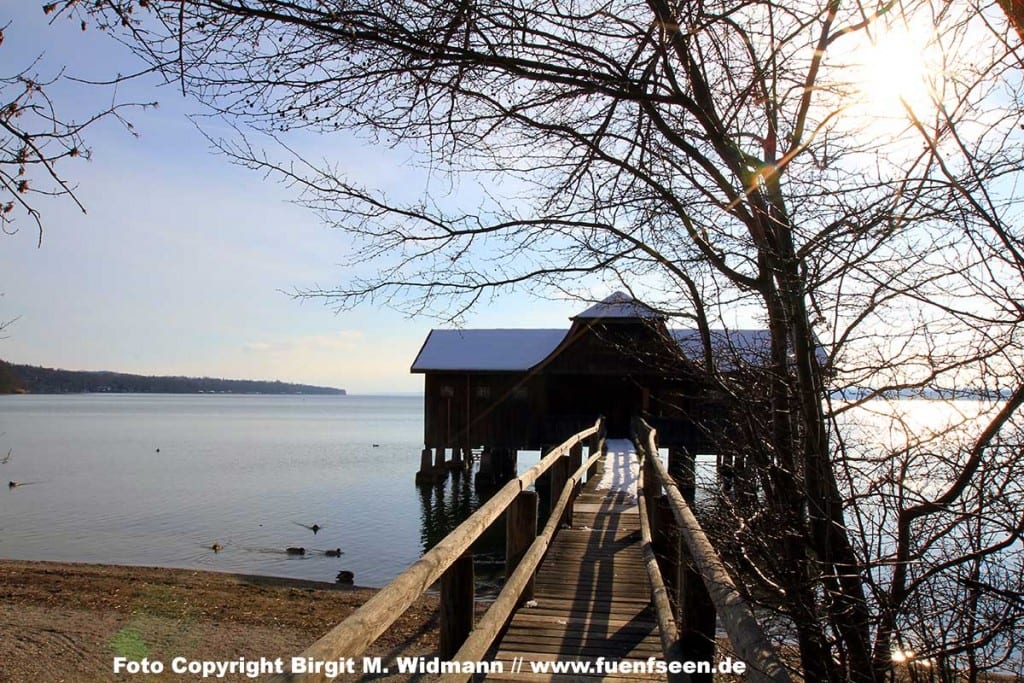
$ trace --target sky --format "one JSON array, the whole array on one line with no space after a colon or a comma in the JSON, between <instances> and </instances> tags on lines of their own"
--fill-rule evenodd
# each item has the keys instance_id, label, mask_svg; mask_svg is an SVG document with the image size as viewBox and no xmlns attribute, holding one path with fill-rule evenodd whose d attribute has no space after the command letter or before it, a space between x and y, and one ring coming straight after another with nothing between
<instances>
[{"instance_id":1,"label":"sky","mask_svg":"<svg viewBox=\"0 0 1024 683\"><path fill-rule=\"evenodd\" d=\"M339 313L315 301L297 301L286 292L341 282L352 267L343 262L346 236L323 226L312 212L293 203L291 191L218 155L187 115L202 110L172 86L145 79L118 87L118 101L159 102L159 107L126 113L136 135L111 118L100 122L85 133L92 159L63 161L58 169L72 182L87 214L66 198L36 198L45 229L41 246L33 223L19 219L17 234L0 236L0 321L15 320L0 335L0 358L11 362L72 369L277 380L341 387L354 394L422 391L422 377L408 370L429 330L442 324L430 318L410 319L392 310L367 306ZM61 19L51 26L36 0L5 1L0 8L0 26L9 23L0 46L0 67L6 75L34 63L40 77L53 77L64 66L68 76L100 80L133 70L134 57L107 36ZM325 156L340 163L353 177L388 190L408 184L407 156L399 151L377 149L345 132L316 142ZM568 318L587 306L579 302L539 300L515 293L468 315L465 327L568 327ZM110 102L113 93L107 88L67 85L50 90L59 113L79 120ZM218 134L217 122L210 122L205 131Z\"/></svg>"}]
</instances>

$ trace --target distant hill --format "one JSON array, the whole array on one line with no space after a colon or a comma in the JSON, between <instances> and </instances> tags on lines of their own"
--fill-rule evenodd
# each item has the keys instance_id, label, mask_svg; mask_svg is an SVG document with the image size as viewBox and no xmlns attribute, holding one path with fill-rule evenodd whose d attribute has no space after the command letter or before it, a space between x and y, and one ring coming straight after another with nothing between
<instances>
[{"instance_id":1,"label":"distant hill","mask_svg":"<svg viewBox=\"0 0 1024 683\"><path fill-rule=\"evenodd\" d=\"M7 363L0 360L0 393L22 393L45 394L68 393L169 393L187 394L200 393L346 395L345 390L340 389L274 381L244 380L174 376L148 376L102 371L73 371Z\"/></svg>"}]
</instances>

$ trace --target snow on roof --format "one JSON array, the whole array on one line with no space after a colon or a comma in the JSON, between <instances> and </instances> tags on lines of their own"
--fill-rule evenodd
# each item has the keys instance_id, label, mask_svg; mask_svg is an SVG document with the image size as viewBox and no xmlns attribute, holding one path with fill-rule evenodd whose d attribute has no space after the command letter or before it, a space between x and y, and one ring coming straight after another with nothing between
<instances>
[{"instance_id":1,"label":"snow on roof","mask_svg":"<svg viewBox=\"0 0 1024 683\"><path fill-rule=\"evenodd\" d=\"M710 331L713 352L719 371L735 370L740 363L748 365L767 366L771 360L771 339L769 329L741 329L737 330L715 329ZM694 329L670 329L669 332L679 345L686 357L693 360L701 360L703 354L699 331ZM819 363L824 364L828 362L828 353L819 345L816 350Z\"/></svg>"},{"instance_id":2,"label":"snow on roof","mask_svg":"<svg viewBox=\"0 0 1024 683\"><path fill-rule=\"evenodd\" d=\"M651 319L664 318L664 316L645 304L638 301L624 292L618 291L574 317L570 320L602 318L630 318Z\"/></svg>"},{"instance_id":3,"label":"snow on roof","mask_svg":"<svg viewBox=\"0 0 1024 683\"><path fill-rule=\"evenodd\" d=\"M553 329L472 329L468 330L434 330L429 334L411 368L412 373L432 371L492 371L497 372L524 371L538 364L550 355L564 339L568 331ZM735 369L738 363L765 364L769 360L770 341L768 330L711 330L713 347L721 371ZM692 329L670 329L670 333L688 358L699 361L702 357L699 332Z\"/></svg>"},{"instance_id":4,"label":"snow on roof","mask_svg":"<svg viewBox=\"0 0 1024 683\"><path fill-rule=\"evenodd\" d=\"M748 329L734 330L716 329L710 331L713 355L721 371L736 369L738 359L744 363L762 365L767 364L770 357L770 335L767 329ZM703 356L702 344L699 331L695 329L670 329L669 332L677 342L686 357L693 360L701 360Z\"/></svg>"},{"instance_id":5,"label":"snow on roof","mask_svg":"<svg viewBox=\"0 0 1024 683\"><path fill-rule=\"evenodd\" d=\"M525 370L541 362L552 352L565 337L568 331L564 329L476 329L472 330L431 330L411 368L411 372L440 371L518 371Z\"/></svg>"}]
</instances>

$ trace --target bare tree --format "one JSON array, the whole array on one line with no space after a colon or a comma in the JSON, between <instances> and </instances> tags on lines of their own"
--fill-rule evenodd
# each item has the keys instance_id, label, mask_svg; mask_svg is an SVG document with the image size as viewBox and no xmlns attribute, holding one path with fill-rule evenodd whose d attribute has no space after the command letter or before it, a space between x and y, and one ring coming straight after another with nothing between
<instances>
[{"instance_id":1,"label":"bare tree","mask_svg":"<svg viewBox=\"0 0 1024 683\"><path fill-rule=\"evenodd\" d=\"M60 84L75 81L61 69L50 75L41 75L45 68L40 57L30 63L0 75L0 229L8 233L16 229L19 215L35 224L40 245L43 237L43 223L39 206L42 197L61 197L72 200L84 213L85 207L76 195L74 186L57 166L62 162L71 159L89 159L91 154L84 137L86 130L98 121L107 118L118 119L130 132L132 125L123 117L124 109L148 105L112 102L78 120L65 117L49 93ZM114 86L135 76L118 76L108 82L92 84L96 86ZM0 51L2 51L4 33L13 26L9 23L0 28ZM51 4L43 8L51 12L56 8Z\"/></svg>"},{"instance_id":2,"label":"bare tree","mask_svg":"<svg viewBox=\"0 0 1024 683\"><path fill-rule=\"evenodd\" d=\"M738 554L752 592L788 617L807 681L881 681L908 645L976 672L1006 660L999 653L1018 640L1020 511L1018 413L1024 394L1017 367L1022 291L1019 179L1022 163L1020 76L1014 38L997 8L914 1L884 3L624 0L603 2L311 0L104 0L87 6L68 0L60 4L115 32L189 92L248 132L220 143L239 162L296 185L307 204L356 240L355 260L378 265L376 274L315 293L343 307L370 300L455 317L492 294L518 287L541 292L576 291L593 278L645 283L642 297L700 329L704 372L732 402L734 434L717 434L720 449L735 448L754 463L763 500L755 510L736 506ZM480 188L470 203L432 196L402 201L303 159L266 154L248 130L285 137L295 130L360 130L382 144L402 144L422 152L433 172ZM885 450L860 444L846 415L888 392L966 386L1002 401L985 416L961 424L962 441L941 442L915 434ZM923 23L931 29L918 47L937 56L924 106L904 98L896 131L865 124L854 103L877 96L852 78L867 47L888 30ZM750 311L771 333L761 363L723 373L711 328L738 306ZM937 606L954 598L959 608L947 619ZM834 392L854 388L853 400L833 402ZM757 411L748 405L752 385L761 391Z\"/></svg>"}]
</instances>

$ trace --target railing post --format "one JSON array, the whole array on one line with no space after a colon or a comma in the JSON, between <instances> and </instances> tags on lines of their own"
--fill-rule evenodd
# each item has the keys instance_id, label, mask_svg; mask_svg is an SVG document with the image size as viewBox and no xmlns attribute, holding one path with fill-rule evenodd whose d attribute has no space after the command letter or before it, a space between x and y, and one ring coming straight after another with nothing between
<instances>
[{"instance_id":1,"label":"railing post","mask_svg":"<svg viewBox=\"0 0 1024 683\"><path fill-rule=\"evenodd\" d=\"M534 485L534 489L539 495L539 505L543 506L545 510L550 510L552 491L551 484L552 471L550 467L549 469L539 476ZM542 460L548 456L554 447L545 445L541 447L540 454Z\"/></svg>"},{"instance_id":2,"label":"railing post","mask_svg":"<svg viewBox=\"0 0 1024 683\"><path fill-rule=\"evenodd\" d=\"M695 500L696 479L695 474L695 455L689 453L686 448L676 447L669 450L669 459L668 470L677 484L684 499L688 503L692 505Z\"/></svg>"},{"instance_id":3,"label":"railing post","mask_svg":"<svg viewBox=\"0 0 1024 683\"><path fill-rule=\"evenodd\" d=\"M677 522L670 505L667 495L659 495L656 499L655 513L651 516L652 524L652 537L662 573L675 613L679 614L684 599L681 592L684 586L680 573L681 569L681 545L682 541Z\"/></svg>"},{"instance_id":4,"label":"railing post","mask_svg":"<svg viewBox=\"0 0 1024 683\"><path fill-rule=\"evenodd\" d=\"M643 479L644 495L647 506L648 518L652 520L652 524L657 524L656 505L656 499L661 495L661 486L658 481L655 470L653 466L652 459L657 454L651 454L648 450L647 444L643 444L638 447L643 451L644 455L642 464L643 470ZM654 536L654 532L652 528L652 540Z\"/></svg>"},{"instance_id":5,"label":"railing post","mask_svg":"<svg viewBox=\"0 0 1024 683\"><path fill-rule=\"evenodd\" d=\"M569 453L569 470L570 474L575 473L583 463L583 444L581 440L571 447Z\"/></svg>"},{"instance_id":6,"label":"railing post","mask_svg":"<svg viewBox=\"0 0 1024 683\"><path fill-rule=\"evenodd\" d=\"M716 642L716 610L701 576L695 567L685 545L681 543L680 570L678 574L681 617L680 622L680 649L684 661L714 661ZM712 674L691 674L691 683L712 683Z\"/></svg>"},{"instance_id":7,"label":"railing post","mask_svg":"<svg viewBox=\"0 0 1024 683\"><path fill-rule=\"evenodd\" d=\"M472 630L474 618L475 583L472 552L467 551L452 563L442 576L441 581L440 608L440 640L439 644L440 656L445 659L453 658Z\"/></svg>"},{"instance_id":8,"label":"railing post","mask_svg":"<svg viewBox=\"0 0 1024 683\"><path fill-rule=\"evenodd\" d=\"M550 493L549 512L553 511L570 476L568 455L561 455L554 463L550 469Z\"/></svg>"},{"instance_id":9,"label":"railing post","mask_svg":"<svg viewBox=\"0 0 1024 683\"><path fill-rule=\"evenodd\" d=\"M505 575L507 581L536 537L538 528L538 494L533 491L522 491L508 508L506 514L506 552ZM520 601L527 601L533 598L534 582L532 578L524 589Z\"/></svg>"}]
</instances>

